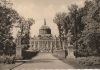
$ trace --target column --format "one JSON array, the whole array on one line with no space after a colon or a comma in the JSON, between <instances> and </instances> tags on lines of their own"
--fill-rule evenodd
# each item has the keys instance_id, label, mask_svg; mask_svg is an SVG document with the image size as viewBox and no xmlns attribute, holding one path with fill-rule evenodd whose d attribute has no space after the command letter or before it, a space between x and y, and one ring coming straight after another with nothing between
<instances>
[{"instance_id":1,"label":"column","mask_svg":"<svg viewBox=\"0 0 100 70\"><path fill-rule=\"evenodd\" d=\"M38 50L40 50L40 41L38 41Z\"/></svg>"},{"instance_id":2,"label":"column","mask_svg":"<svg viewBox=\"0 0 100 70\"><path fill-rule=\"evenodd\" d=\"M34 50L36 50L36 41L34 41Z\"/></svg>"},{"instance_id":3,"label":"column","mask_svg":"<svg viewBox=\"0 0 100 70\"><path fill-rule=\"evenodd\" d=\"M47 49L48 47L47 51L49 52L49 41L47 41Z\"/></svg>"},{"instance_id":4,"label":"column","mask_svg":"<svg viewBox=\"0 0 100 70\"><path fill-rule=\"evenodd\" d=\"M39 48L41 51L41 39L39 42Z\"/></svg>"},{"instance_id":5,"label":"column","mask_svg":"<svg viewBox=\"0 0 100 70\"><path fill-rule=\"evenodd\" d=\"M51 51L53 54L53 45L52 40L50 45L51 47Z\"/></svg>"},{"instance_id":6,"label":"column","mask_svg":"<svg viewBox=\"0 0 100 70\"><path fill-rule=\"evenodd\" d=\"M55 39L54 47L55 45L55 49L57 49L56 41Z\"/></svg>"},{"instance_id":7,"label":"column","mask_svg":"<svg viewBox=\"0 0 100 70\"><path fill-rule=\"evenodd\" d=\"M47 52L46 41L45 39L44 43L44 47L46 52Z\"/></svg>"},{"instance_id":8,"label":"column","mask_svg":"<svg viewBox=\"0 0 100 70\"><path fill-rule=\"evenodd\" d=\"M44 51L43 40L42 41L42 51Z\"/></svg>"},{"instance_id":9,"label":"column","mask_svg":"<svg viewBox=\"0 0 100 70\"><path fill-rule=\"evenodd\" d=\"M38 50L38 41L36 39L36 50Z\"/></svg>"},{"instance_id":10,"label":"column","mask_svg":"<svg viewBox=\"0 0 100 70\"><path fill-rule=\"evenodd\" d=\"M34 41L32 41L32 48L34 51Z\"/></svg>"},{"instance_id":11,"label":"column","mask_svg":"<svg viewBox=\"0 0 100 70\"><path fill-rule=\"evenodd\" d=\"M64 40L62 46L63 44L63 50L65 50L65 42Z\"/></svg>"},{"instance_id":12,"label":"column","mask_svg":"<svg viewBox=\"0 0 100 70\"><path fill-rule=\"evenodd\" d=\"M41 52L43 47L42 46L42 39L41 42Z\"/></svg>"},{"instance_id":13,"label":"column","mask_svg":"<svg viewBox=\"0 0 100 70\"><path fill-rule=\"evenodd\" d=\"M29 41L29 47L32 47L31 41Z\"/></svg>"}]
</instances>

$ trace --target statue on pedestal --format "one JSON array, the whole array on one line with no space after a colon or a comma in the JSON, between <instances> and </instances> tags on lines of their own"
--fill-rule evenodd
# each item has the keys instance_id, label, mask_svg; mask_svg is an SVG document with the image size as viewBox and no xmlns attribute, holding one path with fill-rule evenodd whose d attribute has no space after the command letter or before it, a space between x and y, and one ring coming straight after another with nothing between
<instances>
[{"instance_id":1,"label":"statue on pedestal","mask_svg":"<svg viewBox=\"0 0 100 70\"><path fill-rule=\"evenodd\" d=\"M68 54L67 58L75 58L74 53L74 47L71 43L72 37L74 35L72 35L70 30L69 29L67 36L67 48Z\"/></svg>"},{"instance_id":2,"label":"statue on pedestal","mask_svg":"<svg viewBox=\"0 0 100 70\"><path fill-rule=\"evenodd\" d=\"M22 59L22 52L21 39L21 34L22 33L18 32L16 45L16 59Z\"/></svg>"}]
</instances>

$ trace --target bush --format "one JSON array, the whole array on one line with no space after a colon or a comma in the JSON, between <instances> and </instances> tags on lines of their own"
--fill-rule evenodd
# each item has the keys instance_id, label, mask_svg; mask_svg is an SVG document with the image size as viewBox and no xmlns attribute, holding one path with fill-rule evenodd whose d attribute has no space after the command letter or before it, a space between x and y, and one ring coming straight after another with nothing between
<instances>
[{"instance_id":1,"label":"bush","mask_svg":"<svg viewBox=\"0 0 100 70\"><path fill-rule=\"evenodd\" d=\"M83 57L77 58L77 60L78 64L91 66L92 65L100 64L100 57L97 57L92 56L88 57Z\"/></svg>"},{"instance_id":2,"label":"bush","mask_svg":"<svg viewBox=\"0 0 100 70\"><path fill-rule=\"evenodd\" d=\"M15 63L15 56L14 55L10 56L6 55L2 55L1 57L0 55L0 63L13 64Z\"/></svg>"},{"instance_id":3,"label":"bush","mask_svg":"<svg viewBox=\"0 0 100 70\"><path fill-rule=\"evenodd\" d=\"M76 57L81 57L94 56L100 56L99 52L100 54L100 33L90 33L92 34L88 34L84 37L80 39L79 39L78 43L78 47L75 52Z\"/></svg>"},{"instance_id":4,"label":"bush","mask_svg":"<svg viewBox=\"0 0 100 70\"><path fill-rule=\"evenodd\" d=\"M38 54L39 51L23 51L22 53L23 59L30 59Z\"/></svg>"}]
</instances>

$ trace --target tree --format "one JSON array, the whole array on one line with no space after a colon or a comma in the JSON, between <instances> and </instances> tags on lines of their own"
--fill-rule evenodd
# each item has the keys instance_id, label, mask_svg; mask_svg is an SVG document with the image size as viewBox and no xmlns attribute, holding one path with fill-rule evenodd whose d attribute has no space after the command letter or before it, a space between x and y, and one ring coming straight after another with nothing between
<instances>
[{"instance_id":1,"label":"tree","mask_svg":"<svg viewBox=\"0 0 100 70\"><path fill-rule=\"evenodd\" d=\"M100 33L100 0L90 0L92 1L87 1L85 2L85 6L81 8L80 7L79 9L77 5L71 5L69 8L69 12L66 16L62 17L61 16L63 15L56 15L55 22L56 23L58 27L60 37L61 36L66 35L68 30L72 30L71 31L73 35L73 43L76 49L76 51L74 52L79 52L76 54L81 55L82 55L86 56L92 54L90 55L94 55L95 53L97 54L99 50L100 51L99 47L100 48L98 44L100 43L98 39L99 39L100 35L99 37Z\"/></svg>"},{"instance_id":2,"label":"tree","mask_svg":"<svg viewBox=\"0 0 100 70\"><path fill-rule=\"evenodd\" d=\"M30 28L34 22L35 21L31 18L30 18L26 20L24 19L22 20L20 25L19 26L21 33L21 44L26 46L24 48L24 49L28 49L30 41Z\"/></svg>"},{"instance_id":3,"label":"tree","mask_svg":"<svg viewBox=\"0 0 100 70\"><path fill-rule=\"evenodd\" d=\"M6 45L5 41L10 38L12 34L11 35L11 30L13 26L13 24L19 20L20 18L19 14L13 9L11 8L7 8L3 6L0 5L0 47L6 48L8 47L4 45Z\"/></svg>"},{"instance_id":4,"label":"tree","mask_svg":"<svg viewBox=\"0 0 100 70\"><path fill-rule=\"evenodd\" d=\"M68 26L64 26L66 23L65 19L66 19L67 14L65 13L57 13L54 19L53 18L54 23L56 23L58 27L60 40L61 44L61 48L62 46L62 42L64 38L64 31L65 31L64 27L68 28L66 27Z\"/></svg>"},{"instance_id":5,"label":"tree","mask_svg":"<svg viewBox=\"0 0 100 70\"><path fill-rule=\"evenodd\" d=\"M79 9L77 5L71 5L71 7L69 7L69 13L68 14L64 13L58 13L55 18L54 21L57 25L58 26L59 34L61 38L64 37L64 39L65 39L69 29L70 30L71 30L72 33L75 40L74 43L78 38L78 36L79 38L81 34L83 29L84 29L84 24L82 22L82 18L84 15L83 8L81 8ZM66 38L66 40L67 40L67 39Z\"/></svg>"},{"instance_id":6,"label":"tree","mask_svg":"<svg viewBox=\"0 0 100 70\"><path fill-rule=\"evenodd\" d=\"M82 30L82 34L81 38L80 38L78 43L80 46L79 45L77 49L78 53L77 51L78 54L81 53L80 55L83 55L88 56L86 55L90 56L94 56L99 55L99 53L98 51L100 51L99 47L100 49L99 45L100 41L99 42L100 32L100 27L98 26L100 26L99 22L100 24L99 18L100 18L99 14L100 14L99 10L100 12L100 5L99 7L100 1L98 0L94 0L92 1L87 1L85 2L85 6L83 8L84 14L85 14L82 18L82 22L85 26L83 32ZM80 50L82 51L79 51Z\"/></svg>"},{"instance_id":7,"label":"tree","mask_svg":"<svg viewBox=\"0 0 100 70\"><path fill-rule=\"evenodd\" d=\"M4 42L4 46L5 46L3 50L4 50L4 54L6 54L11 55L15 53L15 48L16 46L14 42L13 41L13 37L9 37L11 38L5 40Z\"/></svg>"},{"instance_id":8,"label":"tree","mask_svg":"<svg viewBox=\"0 0 100 70\"><path fill-rule=\"evenodd\" d=\"M84 16L82 21L84 21L82 22L86 25L84 30L83 33L85 34L89 33L93 33L98 32L99 34L100 30L99 24L100 26L99 22L100 24L99 18L100 18L99 14L100 14L99 10L100 12L100 6L98 6L98 2L99 4L100 2L99 0L94 0L92 1L86 1L86 3L84 9L88 9L86 10L87 14L87 15Z\"/></svg>"}]
</instances>

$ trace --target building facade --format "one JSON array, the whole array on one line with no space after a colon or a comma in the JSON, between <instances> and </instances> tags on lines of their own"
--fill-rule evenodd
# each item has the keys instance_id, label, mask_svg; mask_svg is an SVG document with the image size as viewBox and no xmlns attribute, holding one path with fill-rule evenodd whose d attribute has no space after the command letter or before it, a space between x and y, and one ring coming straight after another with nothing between
<instances>
[{"instance_id":1,"label":"building facade","mask_svg":"<svg viewBox=\"0 0 100 70\"><path fill-rule=\"evenodd\" d=\"M39 30L39 35L37 36L33 36L35 37L31 38L30 43L31 47L29 47L33 50L39 50L41 52L52 52L56 50L63 49L65 48L63 47L61 47L61 45L60 38L52 35L51 28L50 27L46 25L46 20L44 20L44 26L43 24Z\"/></svg>"}]
</instances>

